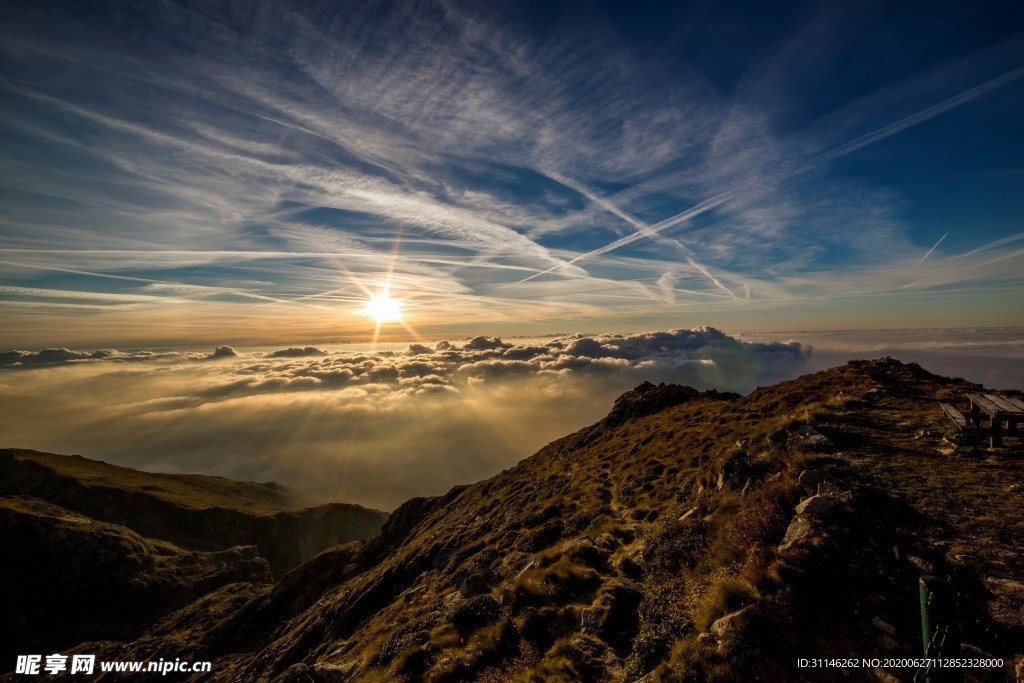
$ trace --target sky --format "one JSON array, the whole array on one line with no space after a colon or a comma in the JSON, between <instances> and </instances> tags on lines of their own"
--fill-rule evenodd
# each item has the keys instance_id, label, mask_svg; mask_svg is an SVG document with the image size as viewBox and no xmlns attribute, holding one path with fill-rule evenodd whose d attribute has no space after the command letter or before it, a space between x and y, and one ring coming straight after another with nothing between
<instances>
[{"instance_id":1,"label":"sky","mask_svg":"<svg viewBox=\"0 0 1024 683\"><path fill-rule=\"evenodd\" d=\"M550 441L601 419L621 393L646 380L741 392L862 357L892 356L998 389L1024 388L1024 6L1019 3L583 2L104 2L0 3L0 445L83 455L150 471L191 472L287 484L319 497L391 509L404 500L492 476Z\"/></svg>"},{"instance_id":2,"label":"sky","mask_svg":"<svg viewBox=\"0 0 1024 683\"><path fill-rule=\"evenodd\" d=\"M709 325L735 332L1024 326L1024 7L1017 3L651 3L265 2L75 2L5 2L0 14L0 349L105 348L407 341L681 329ZM368 300L387 294L399 319L379 321L367 313Z\"/></svg>"}]
</instances>

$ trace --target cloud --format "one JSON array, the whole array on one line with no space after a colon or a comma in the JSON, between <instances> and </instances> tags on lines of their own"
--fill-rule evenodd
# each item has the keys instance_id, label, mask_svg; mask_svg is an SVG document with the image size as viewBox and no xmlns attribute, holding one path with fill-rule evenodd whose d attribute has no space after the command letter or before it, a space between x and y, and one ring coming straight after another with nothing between
<instances>
[{"instance_id":1,"label":"cloud","mask_svg":"<svg viewBox=\"0 0 1024 683\"><path fill-rule=\"evenodd\" d=\"M174 353L160 353L149 351L120 351L112 349L102 349L90 352L70 350L66 348L49 348L35 352L16 350L0 352L0 367L11 367L59 364L73 362L96 361L129 362L175 358L189 355Z\"/></svg>"},{"instance_id":2,"label":"cloud","mask_svg":"<svg viewBox=\"0 0 1024 683\"><path fill-rule=\"evenodd\" d=\"M163 363L123 363L128 353L115 351L14 352L20 357L52 357L49 362L7 367L0 407L5 417L1 445L80 454L147 470L206 473L248 480L275 480L298 487L327 487L334 498L390 508L411 496L440 493L453 485L491 476L553 439L600 419L620 393L646 380L684 382L697 387L742 390L802 371L811 351L797 343L743 342L710 327L628 335L572 335L541 339L504 341L494 336L374 350L343 346L319 349L317 354L239 350L210 362L194 362L212 354L162 354Z\"/></svg>"},{"instance_id":3,"label":"cloud","mask_svg":"<svg viewBox=\"0 0 1024 683\"><path fill-rule=\"evenodd\" d=\"M314 347L308 346L303 348L295 347L291 347L274 351L268 354L269 357L275 358L298 357L321 356L326 355L327 351Z\"/></svg>"},{"instance_id":4,"label":"cloud","mask_svg":"<svg viewBox=\"0 0 1024 683\"><path fill-rule=\"evenodd\" d=\"M212 359L236 357L239 354L230 346L222 345L215 348L214 352L208 357Z\"/></svg>"},{"instance_id":5,"label":"cloud","mask_svg":"<svg viewBox=\"0 0 1024 683\"><path fill-rule=\"evenodd\" d=\"M3 347L217 343L235 331L276 344L370 337L373 328L358 314L367 294L389 282L393 295L403 298L411 327L432 336L484 329L508 334L563 328L581 319L598 329L665 328L692 312L756 314L770 304L788 320L805 314L804 302L864 296L915 311L923 290L961 291L987 286L1001 303L1021 266L1019 253L983 269L945 256L970 247L955 231L912 278L906 272L935 240L918 245L912 204L884 177L835 173L822 163L883 139L965 102L992 108L992 94L1019 74L1019 47L1000 45L915 73L864 64L856 87L840 88L834 68L858 34L838 31L837 26L871 26L857 10L830 9L826 20L799 18L755 53L650 49L625 39L618 22L599 11L522 22L510 6L286 3L288 10L240 23L232 12L153 3L96 14L21 6L4 22L3 39L11 76L1 84L12 142L0 149L5 197L0 294ZM715 25L708 35L732 35L740 18L724 13L698 21L671 20L673 45L703 45L691 27ZM741 67L736 88L721 82L716 60ZM334 316L330 334L316 334L326 313Z\"/></svg>"}]
</instances>

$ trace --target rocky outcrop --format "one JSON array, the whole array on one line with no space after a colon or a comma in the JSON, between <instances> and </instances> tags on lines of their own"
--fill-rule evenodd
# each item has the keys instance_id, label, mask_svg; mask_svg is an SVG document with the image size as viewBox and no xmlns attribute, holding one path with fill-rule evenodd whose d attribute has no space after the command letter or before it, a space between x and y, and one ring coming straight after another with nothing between
<instances>
[{"instance_id":1,"label":"rocky outcrop","mask_svg":"<svg viewBox=\"0 0 1024 683\"><path fill-rule=\"evenodd\" d=\"M37 499L20 496L0 498L0 546L6 550L0 557L0 604L4 604L5 626L11 630L2 639L4 648L20 652L102 638L132 638L156 619L224 585L240 582L263 584L273 581L268 564L251 545L212 553L185 551L168 543L147 539L124 527L97 521Z\"/></svg>"}]
</instances>

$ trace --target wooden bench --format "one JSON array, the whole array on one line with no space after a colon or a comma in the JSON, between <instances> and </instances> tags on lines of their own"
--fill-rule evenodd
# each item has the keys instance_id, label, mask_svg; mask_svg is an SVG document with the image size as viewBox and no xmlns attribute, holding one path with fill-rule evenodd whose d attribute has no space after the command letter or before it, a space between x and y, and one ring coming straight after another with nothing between
<instances>
[{"instance_id":1,"label":"wooden bench","mask_svg":"<svg viewBox=\"0 0 1024 683\"><path fill-rule=\"evenodd\" d=\"M964 415L956 408L950 404L944 402L940 404L947 417L955 424L959 431L965 432L974 428L969 425Z\"/></svg>"},{"instance_id":2,"label":"wooden bench","mask_svg":"<svg viewBox=\"0 0 1024 683\"><path fill-rule=\"evenodd\" d=\"M976 428L981 429L981 413L985 413L989 418L990 447L1002 446L1003 422L1007 424L1006 432L1011 435L1019 435L1018 425L1024 424L1024 402L1014 397L1006 397L993 394L982 394L968 393L967 396L971 403L971 411L969 422Z\"/></svg>"}]
</instances>

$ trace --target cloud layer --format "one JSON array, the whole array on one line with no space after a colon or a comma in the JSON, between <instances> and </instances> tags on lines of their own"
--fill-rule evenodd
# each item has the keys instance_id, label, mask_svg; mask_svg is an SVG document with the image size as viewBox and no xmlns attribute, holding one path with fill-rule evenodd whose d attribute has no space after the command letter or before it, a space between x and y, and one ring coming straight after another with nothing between
<instances>
[{"instance_id":1,"label":"cloud layer","mask_svg":"<svg viewBox=\"0 0 1024 683\"><path fill-rule=\"evenodd\" d=\"M511 342L485 337L380 350L296 348L270 351L236 351L234 356L188 353L20 352L23 359L0 374L0 407L6 414L2 445L79 453L135 467L172 472L201 472L261 481L271 479L302 487L319 487L324 495L389 508L414 495L435 494L453 485L490 476L552 440L603 417L616 396L646 379L741 391L799 373L810 357L810 350L796 342L742 342L710 327L630 335L571 336Z\"/></svg>"}]
</instances>

